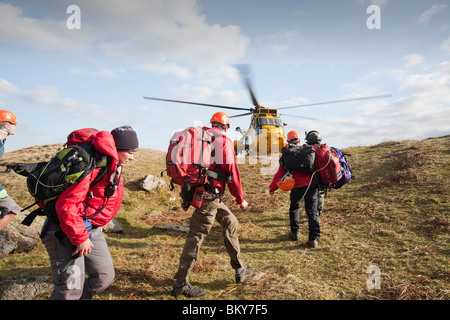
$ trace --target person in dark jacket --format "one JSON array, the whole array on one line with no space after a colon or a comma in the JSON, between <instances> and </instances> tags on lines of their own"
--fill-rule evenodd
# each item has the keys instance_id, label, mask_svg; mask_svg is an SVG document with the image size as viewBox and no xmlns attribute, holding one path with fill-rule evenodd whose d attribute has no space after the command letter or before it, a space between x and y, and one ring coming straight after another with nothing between
<instances>
[{"instance_id":1,"label":"person in dark jacket","mask_svg":"<svg viewBox=\"0 0 450 320\"><path fill-rule=\"evenodd\" d=\"M321 144L322 140L321 136L318 131L314 130L312 130L306 133L305 139L306 143L311 146L318 146ZM324 201L326 190L326 186L323 186L325 185L319 183L318 188L319 195L318 196L318 212L319 216L320 216L323 210L324 205Z\"/></svg>"},{"instance_id":2,"label":"person in dark jacket","mask_svg":"<svg viewBox=\"0 0 450 320\"><path fill-rule=\"evenodd\" d=\"M136 133L130 126L123 126L110 131L97 131L91 142L98 152L108 157L107 173L102 177L100 181L91 186L91 182L96 178L101 168L96 168L82 180L63 191L56 201L46 205L46 211L53 209L56 214L56 218L47 218L44 226L45 232L42 239L50 258L54 284L54 289L49 299L64 300L91 299L94 295L103 291L111 284L115 277L115 273L111 256L106 242L102 232L102 227L112 219L120 208L123 197L122 169L128 162L133 160L134 155L138 150L138 141ZM85 216L94 216L89 219L90 226L85 224Z\"/></svg>"},{"instance_id":3,"label":"person in dark jacket","mask_svg":"<svg viewBox=\"0 0 450 320\"><path fill-rule=\"evenodd\" d=\"M0 230L2 230L16 215L20 213L20 208L14 200L10 197L5 189L0 184ZM0 159L3 155L5 150L5 146L6 138L11 135L14 135L16 130L17 120L16 116L12 112L5 110L0 110Z\"/></svg>"},{"instance_id":4,"label":"person in dark jacket","mask_svg":"<svg viewBox=\"0 0 450 320\"><path fill-rule=\"evenodd\" d=\"M304 199L305 205L305 209L308 219L308 226L309 230L308 245L314 248L318 247L318 242L320 238L320 228L319 217L317 208L318 200L318 184L316 176L297 170L293 170L292 174L295 184L290 193L290 206L289 210L290 228L289 238L293 241L297 241L299 236L299 225L300 203L302 199ZM273 195L278 188L277 183L279 181L285 176L286 171L281 165L274 176L269 188L270 195ZM287 140L288 144L300 145L300 140L296 131L292 131L288 133Z\"/></svg>"}]
</instances>

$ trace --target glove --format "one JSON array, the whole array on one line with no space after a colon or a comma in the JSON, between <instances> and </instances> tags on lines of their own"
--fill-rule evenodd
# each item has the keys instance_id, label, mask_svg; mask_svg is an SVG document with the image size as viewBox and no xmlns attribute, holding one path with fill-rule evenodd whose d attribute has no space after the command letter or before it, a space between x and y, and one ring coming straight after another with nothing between
<instances>
[{"instance_id":1,"label":"glove","mask_svg":"<svg viewBox=\"0 0 450 320\"><path fill-rule=\"evenodd\" d=\"M240 205L240 209L244 210L245 209L248 207L248 202L244 200Z\"/></svg>"},{"instance_id":2,"label":"glove","mask_svg":"<svg viewBox=\"0 0 450 320\"><path fill-rule=\"evenodd\" d=\"M2 189L0 192L0 199L6 199L4 198L8 197L8 195L6 189Z\"/></svg>"}]
</instances>

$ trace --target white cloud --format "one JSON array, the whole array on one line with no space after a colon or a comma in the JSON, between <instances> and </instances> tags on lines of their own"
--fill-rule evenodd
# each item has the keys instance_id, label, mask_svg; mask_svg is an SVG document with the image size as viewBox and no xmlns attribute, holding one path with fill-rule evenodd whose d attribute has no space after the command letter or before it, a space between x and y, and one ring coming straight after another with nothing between
<instances>
[{"instance_id":1,"label":"white cloud","mask_svg":"<svg viewBox=\"0 0 450 320\"><path fill-rule=\"evenodd\" d=\"M90 39L85 37L86 32L80 33L73 33L68 30L66 24L66 20L41 20L25 16L21 8L14 6L10 4L0 3L0 39L8 42L17 43L36 48L48 51L69 52L76 52L86 50Z\"/></svg>"},{"instance_id":2,"label":"white cloud","mask_svg":"<svg viewBox=\"0 0 450 320\"><path fill-rule=\"evenodd\" d=\"M386 5L388 1L386 0L358 0L358 2L362 5L368 6L371 5L376 5L382 8Z\"/></svg>"},{"instance_id":3,"label":"white cloud","mask_svg":"<svg viewBox=\"0 0 450 320\"><path fill-rule=\"evenodd\" d=\"M405 68L409 69L414 67L420 64L424 61L424 57L419 54L412 54L410 55L405 56L404 55L403 60L407 61L405 63Z\"/></svg>"},{"instance_id":4,"label":"white cloud","mask_svg":"<svg viewBox=\"0 0 450 320\"><path fill-rule=\"evenodd\" d=\"M88 75L101 78L108 79L112 79L117 78L119 77L118 73L108 69L102 69L98 71L93 72L91 71L87 71L76 68L74 68L70 70L70 74L73 75Z\"/></svg>"},{"instance_id":5,"label":"white cloud","mask_svg":"<svg viewBox=\"0 0 450 320\"><path fill-rule=\"evenodd\" d=\"M382 141L414 139L445 135L450 133L450 125L448 121L450 117L450 61L446 61L433 65L429 65L426 73L412 72L413 69L405 69L379 70L368 75L349 85L353 87L364 88L365 83L371 85L376 79L378 83L393 82L397 89L392 98L372 100L355 104L348 107L348 114L344 114L345 109L338 108L340 114L334 114L324 118L320 121L308 121L302 120L298 127L318 130L326 140L329 145L335 145L341 147L376 144ZM340 142L346 145L336 145Z\"/></svg>"},{"instance_id":6,"label":"white cloud","mask_svg":"<svg viewBox=\"0 0 450 320\"><path fill-rule=\"evenodd\" d=\"M450 62L446 61L435 65L432 72L422 74L420 73L406 73L399 76L398 81L399 95L403 92L411 92L411 94L399 98L391 103L378 104L374 101L365 106L364 116L380 121L386 132L390 126L391 139L416 139L428 136L448 134L450 131L450 124L447 122L450 117ZM376 131L381 132L378 128Z\"/></svg>"},{"instance_id":7,"label":"white cloud","mask_svg":"<svg viewBox=\"0 0 450 320\"><path fill-rule=\"evenodd\" d=\"M443 41L442 42L440 47L445 53L450 55L450 38L447 39Z\"/></svg>"},{"instance_id":8,"label":"white cloud","mask_svg":"<svg viewBox=\"0 0 450 320\"><path fill-rule=\"evenodd\" d=\"M447 7L447 5L445 4L432 4L434 5L422 13L419 17L418 21L421 23L425 23L429 21L433 15L437 14Z\"/></svg>"},{"instance_id":9,"label":"white cloud","mask_svg":"<svg viewBox=\"0 0 450 320\"><path fill-rule=\"evenodd\" d=\"M8 81L4 79L0 78L0 96L4 94L6 92L15 92L19 90L19 88L15 85Z\"/></svg>"},{"instance_id":10,"label":"white cloud","mask_svg":"<svg viewBox=\"0 0 450 320\"><path fill-rule=\"evenodd\" d=\"M115 115L110 112L104 107L100 105L92 103L88 103L74 100L74 99L66 97L61 97L58 90L54 87L50 86L41 86L35 89L23 92L19 95L27 102L32 104L36 104L51 108L53 112L56 112L66 114L70 117L78 119L87 120L99 119L102 120L112 122L120 120L120 115Z\"/></svg>"},{"instance_id":11,"label":"white cloud","mask_svg":"<svg viewBox=\"0 0 450 320\"><path fill-rule=\"evenodd\" d=\"M69 30L66 25L66 19L70 16L63 12L59 15L54 14L55 6L61 7L61 4L52 0L39 4L39 10L52 12L52 16L36 18L30 16L20 8L10 4L0 4L0 40L17 43L39 49L70 53L75 52L91 54L97 52L106 57L119 57L126 60L143 61L161 61L174 60L185 61L199 65L209 65L226 64L236 61L243 56L249 41L241 32L240 27L232 25L224 26L208 23L200 8L195 0L135 0L131 3L122 1L99 0L93 1L83 0L77 1L81 14L81 30ZM55 15L60 20L55 20Z\"/></svg>"},{"instance_id":12,"label":"white cloud","mask_svg":"<svg viewBox=\"0 0 450 320\"><path fill-rule=\"evenodd\" d=\"M267 51L272 53L278 56L282 56L284 53L289 51L291 45L299 42L300 36L299 32L296 30L290 30L288 31L283 31L275 32L268 34L260 36L256 39L255 38L255 43L263 47L263 51Z\"/></svg>"},{"instance_id":13,"label":"white cloud","mask_svg":"<svg viewBox=\"0 0 450 320\"><path fill-rule=\"evenodd\" d=\"M144 64L138 64L136 65L136 69L140 70L144 70L149 72L153 72L164 75L169 74L171 74L181 79L190 79L192 76L191 72L186 68L178 66L177 64L173 63L160 64L152 63L146 63Z\"/></svg>"}]
</instances>

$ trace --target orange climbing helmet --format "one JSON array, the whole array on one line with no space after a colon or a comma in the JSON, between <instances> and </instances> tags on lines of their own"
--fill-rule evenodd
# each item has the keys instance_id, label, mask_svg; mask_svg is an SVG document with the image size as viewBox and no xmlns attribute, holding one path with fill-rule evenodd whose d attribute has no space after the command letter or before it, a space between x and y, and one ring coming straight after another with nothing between
<instances>
[{"instance_id":1,"label":"orange climbing helmet","mask_svg":"<svg viewBox=\"0 0 450 320\"><path fill-rule=\"evenodd\" d=\"M290 131L289 133L288 131L287 138L287 142L289 142L295 139L299 139L298 133L295 131Z\"/></svg>"},{"instance_id":2,"label":"orange climbing helmet","mask_svg":"<svg viewBox=\"0 0 450 320\"><path fill-rule=\"evenodd\" d=\"M286 173L277 183L278 188L282 190L283 191L289 191L293 189L295 185L295 179L292 178L292 175L290 171L287 171ZM287 180L285 179L288 178Z\"/></svg>"},{"instance_id":3,"label":"orange climbing helmet","mask_svg":"<svg viewBox=\"0 0 450 320\"><path fill-rule=\"evenodd\" d=\"M15 115L11 112L6 110L0 110L0 122L9 122L14 125L18 124L17 123L17 119Z\"/></svg>"},{"instance_id":4,"label":"orange climbing helmet","mask_svg":"<svg viewBox=\"0 0 450 320\"><path fill-rule=\"evenodd\" d=\"M229 118L227 114L223 112L216 112L212 117L210 121L210 123L217 122L228 126L229 129L230 125Z\"/></svg>"}]
</instances>

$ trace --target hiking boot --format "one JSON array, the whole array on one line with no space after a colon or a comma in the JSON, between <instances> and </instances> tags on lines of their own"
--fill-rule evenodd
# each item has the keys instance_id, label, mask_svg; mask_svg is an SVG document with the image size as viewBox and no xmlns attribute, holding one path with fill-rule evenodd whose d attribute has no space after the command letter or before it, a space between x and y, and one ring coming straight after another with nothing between
<instances>
[{"instance_id":1,"label":"hiking boot","mask_svg":"<svg viewBox=\"0 0 450 320\"><path fill-rule=\"evenodd\" d=\"M200 297L205 295L206 294L206 290L205 289L197 288L188 283L179 284L176 282L173 286L173 288L172 295L176 297L177 295L182 294L187 297Z\"/></svg>"},{"instance_id":2,"label":"hiking boot","mask_svg":"<svg viewBox=\"0 0 450 320\"><path fill-rule=\"evenodd\" d=\"M289 236L289 240L294 241L298 241L298 234L299 236L298 232L296 232L290 231Z\"/></svg>"},{"instance_id":3,"label":"hiking boot","mask_svg":"<svg viewBox=\"0 0 450 320\"><path fill-rule=\"evenodd\" d=\"M243 267L236 269L236 275L235 273L236 283L241 283L245 281L245 279L246 279L252 276L253 272L253 268L249 267Z\"/></svg>"},{"instance_id":4,"label":"hiking boot","mask_svg":"<svg viewBox=\"0 0 450 320\"><path fill-rule=\"evenodd\" d=\"M318 241L317 239L313 239L308 241L308 245L312 248L317 248L319 244L318 245Z\"/></svg>"}]
</instances>

